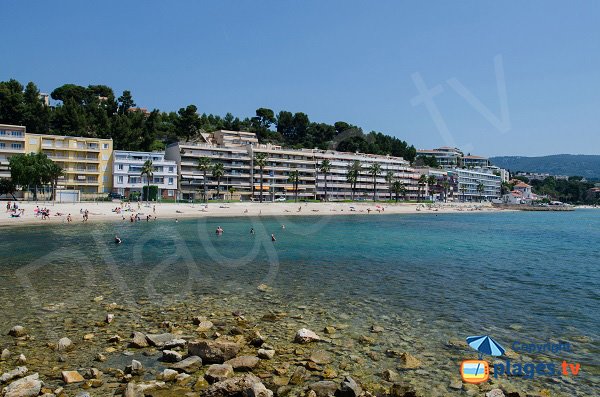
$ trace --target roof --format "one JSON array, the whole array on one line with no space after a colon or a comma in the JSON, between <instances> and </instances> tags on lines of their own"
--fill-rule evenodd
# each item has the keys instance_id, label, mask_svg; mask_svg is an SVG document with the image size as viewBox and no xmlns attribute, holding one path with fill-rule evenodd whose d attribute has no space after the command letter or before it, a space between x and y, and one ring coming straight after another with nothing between
<instances>
[{"instance_id":1,"label":"roof","mask_svg":"<svg viewBox=\"0 0 600 397\"><path fill-rule=\"evenodd\" d=\"M487 159L489 158L480 156L472 155L466 155L468 156L464 156L464 158L473 159L482 159L489 160Z\"/></svg>"},{"instance_id":2,"label":"roof","mask_svg":"<svg viewBox=\"0 0 600 397\"><path fill-rule=\"evenodd\" d=\"M517 183L514 187L525 188L529 188L532 186L530 185L529 185L521 181L522 182Z\"/></svg>"}]
</instances>

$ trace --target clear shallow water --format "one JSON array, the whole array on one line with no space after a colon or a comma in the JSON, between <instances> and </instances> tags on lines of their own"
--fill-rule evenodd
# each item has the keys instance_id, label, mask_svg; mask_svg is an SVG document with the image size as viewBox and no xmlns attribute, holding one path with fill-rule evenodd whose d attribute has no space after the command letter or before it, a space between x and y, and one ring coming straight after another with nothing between
<instances>
[{"instance_id":1,"label":"clear shallow water","mask_svg":"<svg viewBox=\"0 0 600 397\"><path fill-rule=\"evenodd\" d=\"M457 375L458 361L475 357L468 348L458 348L447 341L462 340L468 335L489 334L509 349L514 341L539 343L565 341L572 342L572 353L523 355L522 361L581 362L582 374L573 380L511 379L522 390L549 388L570 395L592 395L599 376L600 331L600 211L580 210L568 213L519 213L368 215L321 217L239 218L129 223L97 223L28 228L3 228L0 249L0 307L6 326L28 321L61 332L66 327L78 328L95 313L86 306L97 295L109 296L111 301L133 305L143 299L158 307L184 302L206 302L214 307L243 310L259 317L270 311L301 312L303 317L297 322L319 331L327 324L348 323L347 337L369 336L368 327L377 323L386 329L385 340L367 348L383 356L380 360L364 362L364 372L371 375L395 364L394 360L385 358L384 351L391 348L409 351L424 360L426 373L414 377L446 384ZM348 354L367 351L363 345L345 345ZM256 290L262 282L272 287L267 295ZM125 241L117 247L111 241L116 233ZM226 232L218 238L214 231L219 224ZM275 244L270 241L271 232L277 236Z\"/></svg>"}]
</instances>

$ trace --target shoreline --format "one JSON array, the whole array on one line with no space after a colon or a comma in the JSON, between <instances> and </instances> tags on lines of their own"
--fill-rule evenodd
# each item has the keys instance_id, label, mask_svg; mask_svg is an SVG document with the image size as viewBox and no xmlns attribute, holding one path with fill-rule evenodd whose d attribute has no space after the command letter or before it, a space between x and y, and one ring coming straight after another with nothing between
<instances>
[{"instance_id":1,"label":"shoreline","mask_svg":"<svg viewBox=\"0 0 600 397\"><path fill-rule=\"evenodd\" d=\"M0 219L0 227L57 224L67 224L67 214L71 215L73 223L82 223L83 215L79 212L89 210L89 223L102 222L130 222L130 217L139 214L140 221L146 221L146 216L151 215L151 220L178 219L196 219L206 217L315 216L358 215L419 214L475 213L484 212L504 212L512 210L494 208L490 203L437 203L433 204L417 203L339 202L317 203L216 203L203 204L175 203L159 203L147 205L143 203L132 203L130 211L127 205L121 206L120 202L98 202L62 203L32 202L18 202L19 208L25 210L21 217L13 218L6 211ZM50 209L49 219L43 220L34 214L36 207ZM113 211L117 208L123 208L120 214Z\"/></svg>"}]
</instances>

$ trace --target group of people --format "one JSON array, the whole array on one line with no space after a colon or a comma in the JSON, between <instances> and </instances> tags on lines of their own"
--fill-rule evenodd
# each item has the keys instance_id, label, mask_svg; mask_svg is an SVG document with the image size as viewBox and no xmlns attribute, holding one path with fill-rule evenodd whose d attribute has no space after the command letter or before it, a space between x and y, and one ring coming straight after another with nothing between
<instances>
[{"instance_id":1,"label":"group of people","mask_svg":"<svg viewBox=\"0 0 600 397\"><path fill-rule=\"evenodd\" d=\"M11 214L10 215L13 217L19 217L23 215L25 210L23 209L19 209L18 203L15 201L11 206L11 201L8 201L6 208L6 212Z\"/></svg>"},{"instance_id":2,"label":"group of people","mask_svg":"<svg viewBox=\"0 0 600 397\"><path fill-rule=\"evenodd\" d=\"M82 214L83 220L83 222L87 222L89 219L89 212L86 208L85 210L81 209L80 210L80 214ZM70 217L70 214L69 215Z\"/></svg>"},{"instance_id":3,"label":"group of people","mask_svg":"<svg viewBox=\"0 0 600 397\"><path fill-rule=\"evenodd\" d=\"M50 215L50 209L43 207L41 210L39 206L35 206L37 207L34 210L34 216L36 216L40 215L42 220L48 220Z\"/></svg>"}]
</instances>

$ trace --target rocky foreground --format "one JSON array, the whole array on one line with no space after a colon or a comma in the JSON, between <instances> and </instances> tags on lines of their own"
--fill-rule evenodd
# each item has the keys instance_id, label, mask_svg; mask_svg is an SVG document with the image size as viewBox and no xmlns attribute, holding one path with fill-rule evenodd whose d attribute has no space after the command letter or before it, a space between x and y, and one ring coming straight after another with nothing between
<instances>
[{"instance_id":1,"label":"rocky foreground","mask_svg":"<svg viewBox=\"0 0 600 397\"><path fill-rule=\"evenodd\" d=\"M338 335L344 331L344 324L329 325L315 332L307 328L289 330L284 326L280 333L268 335L263 331L289 315L283 312L270 312L259 319L249 319L242 312L210 313L203 316L183 316L181 308L167 308L153 318L172 316L173 320L158 320L153 327L142 329L140 323L151 323L149 311L134 314L117 304L103 304L101 296L93 300L104 309L105 315L87 329L68 327L70 320L66 319L59 332L71 331L56 340L47 340L53 333L29 330L23 326L13 326L8 333L12 344L3 349L0 364L2 397L65 396L108 396L121 395L127 397L158 396L198 396L215 397L224 396L262 397L279 396L337 397L380 396L407 397L415 396L474 395L493 397L526 395L497 385L487 384L479 386L464 384L458 379L449 379L447 385L417 385L410 379L427 377L422 360L410 352L388 349L383 354L396 362L395 370L383 368L375 381L362 373L359 365L363 360L359 354L343 357L337 353L336 346L345 343ZM356 349L377 361L377 354L368 349L377 339L385 338L385 328L375 324L356 340Z\"/></svg>"}]
</instances>

